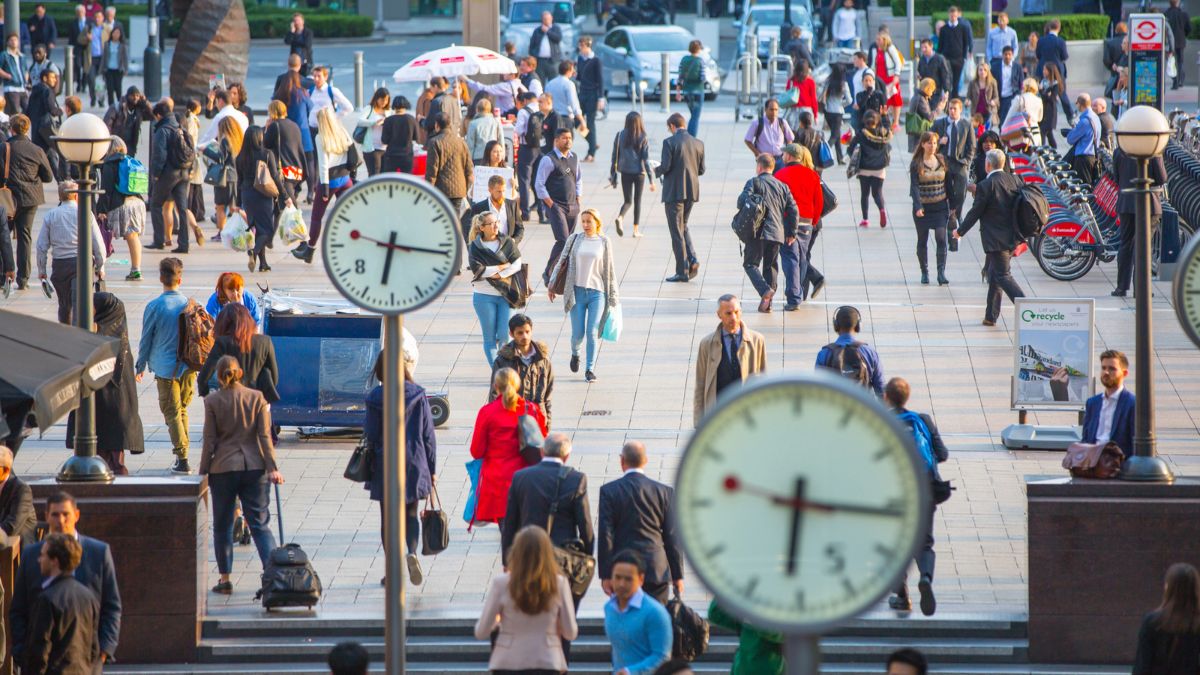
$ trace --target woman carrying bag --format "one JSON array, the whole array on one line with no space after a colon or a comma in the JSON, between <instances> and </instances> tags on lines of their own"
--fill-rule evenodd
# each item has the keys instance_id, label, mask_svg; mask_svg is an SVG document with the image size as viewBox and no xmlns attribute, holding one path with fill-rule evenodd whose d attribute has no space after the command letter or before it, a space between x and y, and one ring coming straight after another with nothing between
<instances>
[{"instance_id":1,"label":"woman carrying bag","mask_svg":"<svg viewBox=\"0 0 1200 675\"><path fill-rule=\"evenodd\" d=\"M367 108L359 119L352 138L360 144L360 148L368 177L381 173L384 150L384 144L382 140L382 126L389 114L390 92L385 88L380 88L375 91Z\"/></svg>"},{"instance_id":2,"label":"woman carrying bag","mask_svg":"<svg viewBox=\"0 0 1200 675\"><path fill-rule=\"evenodd\" d=\"M477 215L473 218L468 238L468 264L472 273L473 305L481 326L485 357L489 366L495 361L497 351L507 341L509 317L512 309L523 307L527 296L524 289L528 289L527 271L524 285L514 282L514 277L522 273L521 255L514 238L499 233L499 223L495 213L488 211Z\"/></svg>"},{"instance_id":3,"label":"woman carrying bag","mask_svg":"<svg viewBox=\"0 0 1200 675\"><path fill-rule=\"evenodd\" d=\"M221 119L218 125L218 142L205 147L203 153L210 163L205 180L213 186L217 234L213 237L213 241L220 241L220 234L224 227L229 213L237 204L238 174L236 162L244 141L244 134L240 125L231 115Z\"/></svg>"},{"instance_id":4,"label":"woman carrying bag","mask_svg":"<svg viewBox=\"0 0 1200 675\"><path fill-rule=\"evenodd\" d=\"M272 339L268 335L257 334L257 327L250 310L238 302L227 303L217 316L214 329L215 341L197 377L197 392L202 397L207 396L210 392L217 365L223 356L232 356L237 359L243 375L241 381L244 386L261 392L269 405L278 401L277 387L279 380L279 371Z\"/></svg>"},{"instance_id":5,"label":"woman carrying bag","mask_svg":"<svg viewBox=\"0 0 1200 675\"><path fill-rule=\"evenodd\" d=\"M639 230L642 196L647 177L650 178L649 190L655 191L653 172L650 167L648 153L649 142L644 127L641 115L636 110L627 114L624 128L614 139L612 162L610 169L610 184L615 188L618 184L618 177L623 196L623 202L618 215L613 221L618 236L623 236L622 221L632 204L634 211L632 237L637 238L642 236Z\"/></svg>"},{"instance_id":6,"label":"woman carrying bag","mask_svg":"<svg viewBox=\"0 0 1200 675\"><path fill-rule=\"evenodd\" d=\"M560 275L564 275L562 285L564 300L564 311L571 316L572 330L570 370L574 373L579 371L579 352L586 335L587 344L585 378L588 383L596 381L595 368L597 338L603 327L601 320L619 305L619 291L615 278L611 241L602 232L602 223L596 209L588 208L579 215L582 231L573 233L567 240L563 251L550 277L552 281L547 295L552 303L556 296L554 288Z\"/></svg>"},{"instance_id":7,"label":"woman carrying bag","mask_svg":"<svg viewBox=\"0 0 1200 675\"><path fill-rule=\"evenodd\" d=\"M913 207L914 220L917 230L917 256L920 267L922 284L929 284L927 249L928 234L932 231L935 237L936 247L937 280L939 286L950 284L945 274L948 247L947 230L949 219L949 185L946 158L937 152L939 138L937 133L927 130L921 137L910 163L910 195Z\"/></svg>"},{"instance_id":8,"label":"woman carrying bag","mask_svg":"<svg viewBox=\"0 0 1200 675\"><path fill-rule=\"evenodd\" d=\"M530 465L522 455L521 417L529 416L540 431L543 438L548 431L543 413L538 405L522 398L519 393L520 379L515 370L502 367L494 373L491 385L497 398L479 409L471 438L470 453L473 459L482 460L474 510L470 523L500 523L506 515L509 489L515 472Z\"/></svg>"},{"instance_id":9,"label":"woman carrying bag","mask_svg":"<svg viewBox=\"0 0 1200 675\"><path fill-rule=\"evenodd\" d=\"M272 268L266 263L265 249L270 246L277 227L275 217L278 201L286 196L285 188L280 174L278 160L273 152L264 148L264 133L262 127L252 126L246 130L242 151L237 155L236 166L238 179L236 197L240 212L254 231L254 248L248 251L248 271L253 272L257 259L259 272L269 272ZM285 199L287 206L292 204L292 199Z\"/></svg>"},{"instance_id":10,"label":"woman carrying bag","mask_svg":"<svg viewBox=\"0 0 1200 675\"><path fill-rule=\"evenodd\" d=\"M318 186L311 215L309 240L292 251L293 256L311 264L319 240L324 215L329 203L352 187L354 175L361 160L357 147L336 116L331 107L321 108L317 115L319 132L315 143Z\"/></svg>"}]
</instances>

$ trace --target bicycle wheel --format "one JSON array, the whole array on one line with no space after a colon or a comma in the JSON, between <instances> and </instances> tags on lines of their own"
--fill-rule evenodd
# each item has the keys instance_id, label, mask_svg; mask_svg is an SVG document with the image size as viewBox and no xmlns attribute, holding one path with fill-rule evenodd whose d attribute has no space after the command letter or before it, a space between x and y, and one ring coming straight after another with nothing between
<instances>
[{"instance_id":1,"label":"bicycle wheel","mask_svg":"<svg viewBox=\"0 0 1200 675\"><path fill-rule=\"evenodd\" d=\"M1078 242L1074 237L1050 234L1043 232L1035 241L1033 248L1040 267L1049 277L1062 281L1072 281L1084 277L1095 263L1096 257L1094 250Z\"/></svg>"}]
</instances>

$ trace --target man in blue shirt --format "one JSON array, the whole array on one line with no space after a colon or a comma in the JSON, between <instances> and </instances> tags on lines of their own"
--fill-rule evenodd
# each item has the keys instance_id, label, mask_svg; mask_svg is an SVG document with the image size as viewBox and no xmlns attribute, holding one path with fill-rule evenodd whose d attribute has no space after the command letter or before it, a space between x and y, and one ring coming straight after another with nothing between
<instances>
[{"instance_id":1,"label":"man in blue shirt","mask_svg":"<svg viewBox=\"0 0 1200 675\"><path fill-rule=\"evenodd\" d=\"M605 631L612 645L613 667L614 675L649 675L670 658L672 649L673 631L670 617L663 605L643 592L642 587L645 577L644 563L635 552L626 549L613 557L611 580L612 595L605 605Z\"/></svg>"},{"instance_id":2,"label":"man in blue shirt","mask_svg":"<svg viewBox=\"0 0 1200 675\"><path fill-rule=\"evenodd\" d=\"M188 305L189 299L179 291L183 266L182 260L169 256L160 262L160 279L164 292L148 304L144 312L142 330L136 367L136 378L140 382L148 365L154 374L158 392L159 406L165 420L176 459L171 471L183 474L191 473L188 458L189 441L188 432L188 408L195 390L196 374L178 360L179 316Z\"/></svg>"},{"instance_id":3,"label":"man in blue shirt","mask_svg":"<svg viewBox=\"0 0 1200 675\"><path fill-rule=\"evenodd\" d=\"M841 306L834 312L833 327L838 334L838 338L821 349L817 356L815 365L833 370L872 389L878 396L882 396L884 385L883 374L878 354L871 345L854 339L861 327L861 317L859 311L851 306Z\"/></svg>"},{"instance_id":4,"label":"man in blue shirt","mask_svg":"<svg viewBox=\"0 0 1200 675\"><path fill-rule=\"evenodd\" d=\"M1101 124L1099 118L1091 109L1091 97L1086 93L1081 93L1076 100L1076 107L1079 113L1077 121L1066 136L1067 141L1073 148L1072 168L1090 186L1094 186L1099 178L1099 164L1097 153L1101 137Z\"/></svg>"}]
</instances>

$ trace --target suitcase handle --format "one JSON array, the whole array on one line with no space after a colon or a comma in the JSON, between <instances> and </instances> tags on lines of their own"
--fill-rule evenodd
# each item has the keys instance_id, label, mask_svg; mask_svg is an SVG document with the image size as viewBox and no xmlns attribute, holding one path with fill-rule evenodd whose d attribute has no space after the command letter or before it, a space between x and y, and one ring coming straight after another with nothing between
<instances>
[{"instance_id":1,"label":"suitcase handle","mask_svg":"<svg viewBox=\"0 0 1200 675\"><path fill-rule=\"evenodd\" d=\"M282 547L285 543L285 539L282 518L282 512L279 483L273 483L275 498L280 537L279 544Z\"/></svg>"}]
</instances>

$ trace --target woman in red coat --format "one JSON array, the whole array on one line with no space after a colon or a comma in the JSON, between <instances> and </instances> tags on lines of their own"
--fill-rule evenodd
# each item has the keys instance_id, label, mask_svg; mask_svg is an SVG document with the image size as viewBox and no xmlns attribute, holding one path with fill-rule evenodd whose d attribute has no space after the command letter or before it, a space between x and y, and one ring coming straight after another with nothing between
<instances>
[{"instance_id":1,"label":"woman in red coat","mask_svg":"<svg viewBox=\"0 0 1200 675\"><path fill-rule=\"evenodd\" d=\"M472 457L483 460L476 495L476 508L472 522L499 522L505 517L509 489L515 472L527 466L520 453L518 422L520 415L528 413L535 417L544 436L547 432L545 418L538 405L525 401L519 394L519 377L512 368L501 368L493 378L493 388L497 398L480 409L474 428L470 450Z\"/></svg>"}]
</instances>

